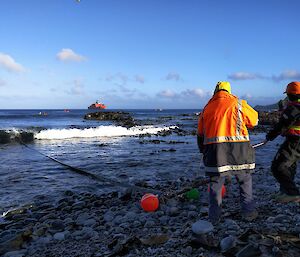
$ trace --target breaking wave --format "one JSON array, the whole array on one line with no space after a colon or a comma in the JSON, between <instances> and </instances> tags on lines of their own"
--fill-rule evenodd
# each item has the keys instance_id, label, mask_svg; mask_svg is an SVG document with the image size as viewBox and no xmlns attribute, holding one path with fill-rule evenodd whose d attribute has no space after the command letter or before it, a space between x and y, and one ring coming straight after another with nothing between
<instances>
[{"instance_id":1,"label":"breaking wave","mask_svg":"<svg viewBox=\"0 0 300 257\"><path fill-rule=\"evenodd\" d=\"M131 136L135 136L147 134L156 134L163 131L168 131L177 128L176 126L168 126L170 127L164 126L159 127L153 126L139 126L127 128L120 126L98 126L100 127L93 128L77 129L79 128L63 129L53 129L43 130L38 133L34 136L37 139L44 139L42 140L49 139L47 140L56 139L82 138L105 137Z\"/></svg>"},{"instance_id":2,"label":"breaking wave","mask_svg":"<svg viewBox=\"0 0 300 257\"><path fill-rule=\"evenodd\" d=\"M7 130L0 130L0 144L5 144L18 141L21 141L26 143L34 141L35 139L42 140L55 140L77 138L84 138L107 137L129 136L152 135L162 133L171 133L171 131L179 127L176 126L139 126L128 128L120 126L114 126L101 126L94 128L77 128L55 129L45 129L19 130L15 129Z\"/></svg>"}]
</instances>

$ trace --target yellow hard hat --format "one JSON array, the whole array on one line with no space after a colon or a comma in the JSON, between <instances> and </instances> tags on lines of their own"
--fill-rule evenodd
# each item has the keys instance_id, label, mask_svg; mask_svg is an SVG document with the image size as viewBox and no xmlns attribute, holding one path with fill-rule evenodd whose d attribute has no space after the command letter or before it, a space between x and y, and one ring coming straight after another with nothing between
<instances>
[{"instance_id":1,"label":"yellow hard hat","mask_svg":"<svg viewBox=\"0 0 300 257\"><path fill-rule=\"evenodd\" d=\"M229 82L225 81L219 81L216 85L214 93L215 93L221 90L225 90L229 93L231 94L231 87Z\"/></svg>"}]
</instances>

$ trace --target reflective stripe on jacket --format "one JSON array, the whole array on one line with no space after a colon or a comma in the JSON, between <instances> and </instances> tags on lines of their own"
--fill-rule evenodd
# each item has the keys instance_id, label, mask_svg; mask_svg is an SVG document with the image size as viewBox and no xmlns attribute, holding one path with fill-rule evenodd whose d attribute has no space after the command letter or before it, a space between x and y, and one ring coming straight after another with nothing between
<instances>
[{"instance_id":1,"label":"reflective stripe on jacket","mask_svg":"<svg viewBox=\"0 0 300 257\"><path fill-rule=\"evenodd\" d=\"M255 168L255 158L254 151L249 142L249 136L247 128L251 128L258 124L258 113L243 100L240 100L236 97L224 91L219 91L213 96L205 107L199 118L198 127L198 135L201 139L204 164L208 175L224 173L228 171L238 170L253 169Z\"/></svg>"},{"instance_id":2,"label":"reflective stripe on jacket","mask_svg":"<svg viewBox=\"0 0 300 257\"><path fill-rule=\"evenodd\" d=\"M295 119L292 124L293 125L288 126L288 128L286 132L284 132L284 135L287 136L291 135L292 136L300 136L300 120L297 120L296 116ZM288 102L287 106L295 106L297 109L300 108L300 103L296 102Z\"/></svg>"}]
</instances>

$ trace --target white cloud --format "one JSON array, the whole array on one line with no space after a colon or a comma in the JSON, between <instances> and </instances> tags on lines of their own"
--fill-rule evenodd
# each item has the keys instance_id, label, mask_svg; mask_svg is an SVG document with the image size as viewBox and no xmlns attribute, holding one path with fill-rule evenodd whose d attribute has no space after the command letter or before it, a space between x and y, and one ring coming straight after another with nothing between
<instances>
[{"instance_id":1,"label":"white cloud","mask_svg":"<svg viewBox=\"0 0 300 257\"><path fill-rule=\"evenodd\" d=\"M82 95L86 94L84 92L84 85L81 79L76 79L71 83L72 85L72 86L69 91L68 89L66 92L71 95Z\"/></svg>"},{"instance_id":2,"label":"white cloud","mask_svg":"<svg viewBox=\"0 0 300 257\"><path fill-rule=\"evenodd\" d=\"M288 80L300 80L300 72L299 72L295 70L288 70L284 71L280 74L277 77L276 75L272 76L272 79L277 82L279 81Z\"/></svg>"},{"instance_id":3,"label":"white cloud","mask_svg":"<svg viewBox=\"0 0 300 257\"><path fill-rule=\"evenodd\" d=\"M228 74L228 78L234 80L249 80L260 79L267 78L259 74L246 72L237 72L229 75Z\"/></svg>"},{"instance_id":4,"label":"white cloud","mask_svg":"<svg viewBox=\"0 0 300 257\"><path fill-rule=\"evenodd\" d=\"M10 56L6 54L2 53L0 53L0 66L7 70L7 71L12 72L24 72L25 70L25 69L22 65L18 63Z\"/></svg>"},{"instance_id":5,"label":"white cloud","mask_svg":"<svg viewBox=\"0 0 300 257\"><path fill-rule=\"evenodd\" d=\"M5 84L7 84L4 80L0 79L0 87L3 87L7 85Z\"/></svg>"},{"instance_id":6,"label":"white cloud","mask_svg":"<svg viewBox=\"0 0 300 257\"><path fill-rule=\"evenodd\" d=\"M118 86L127 84L128 80L129 80L128 76L120 72L119 72L115 74L108 74L105 78L105 80L109 82L113 82L115 85L119 85Z\"/></svg>"},{"instance_id":7,"label":"white cloud","mask_svg":"<svg viewBox=\"0 0 300 257\"><path fill-rule=\"evenodd\" d=\"M167 90L164 90L160 92L157 94L159 97L168 98L173 98L177 96L177 94L173 91L169 89L165 89Z\"/></svg>"},{"instance_id":8,"label":"white cloud","mask_svg":"<svg viewBox=\"0 0 300 257\"><path fill-rule=\"evenodd\" d=\"M142 85L145 81L145 80L144 76L139 75L135 75L134 79L135 81L141 83Z\"/></svg>"},{"instance_id":9,"label":"white cloud","mask_svg":"<svg viewBox=\"0 0 300 257\"><path fill-rule=\"evenodd\" d=\"M59 59L61 61L68 61L81 62L87 60L87 58L76 53L71 49L63 49L58 53L57 54L57 59Z\"/></svg>"},{"instance_id":10,"label":"white cloud","mask_svg":"<svg viewBox=\"0 0 300 257\"><path fill-rule=\"evenodd\" d=\"M204 89L199 88L196 88L192 89L187 89L178 93L175 92L169 89L164 90L158 93L157 96L159 96L165 98L181 99L181 100L188 101L192 99L194 100L197 99L208 99L213 94L210 92L202 90Z\"/></svg>"},{"instance_id":11,"label":"white cloud","mask_svg":"<svg viewBox=\"0 0 300 257\"><path fill-rule=\"evenodd\" d=\"M249 93L247 93L239 97L246 100L253 99L253 96Z\"/></svg>"},{"instance_id":12,"label":"white cloud","mask_svg":"<svg viewBox=\"0 0 300 257\"><path fill-rule=\"evenodd\" d=\"M197 88L193 89L188 89L182 92L181 95L189 97L198 97L202 98L207 96L209 93L204 91L204 90L200 88Z\"/></svg>"},{"instance_id":13,"label":"white cloud","mask_svg":"<svg viewBox=\"0 0 300 257\"><path fill-rule=\"evenodd\" d=\"M171 80L178 81L182 80L180 74L176 72L170 72L166 75L165 79L167 80Z\"/></svg>"},{"instance_id":14,"label":"white cloud","mask_svg":"<svg viewBox=\"0 0 300 257\"><path fill-rule=\"evenodd\" d=\"M295 70L287 70L282 72L278 75L269 76L263 75L256 73L242 72L238 72L228 75L228 78L234 80L246 80L263 79L274 80L272 81L278 82L286 80L300 80L300 72Z\"/></svg>"}]
</instances>

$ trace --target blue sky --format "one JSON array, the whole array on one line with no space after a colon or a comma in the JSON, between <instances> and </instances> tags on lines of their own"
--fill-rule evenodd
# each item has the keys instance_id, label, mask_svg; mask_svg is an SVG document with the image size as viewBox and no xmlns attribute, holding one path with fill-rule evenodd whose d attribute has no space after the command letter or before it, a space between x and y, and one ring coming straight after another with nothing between
<instances>
[{"instance_id":1,"label":"blue sky","mask_svg":"<svg viewBox=\"0 0 300 257\"><path fill-rule=\"evenodd\" d=\"M231 83L233 94L247 100L252 105L274 103L280 99L287 83L300 79L300 47L299 18L300 0L254 0L250 1L212 0L51 0L0 0L0 108L85 108L98 99L111 108L202 108L210 97L217 81L226 80Z\"/></svg>"}]
</instances>

